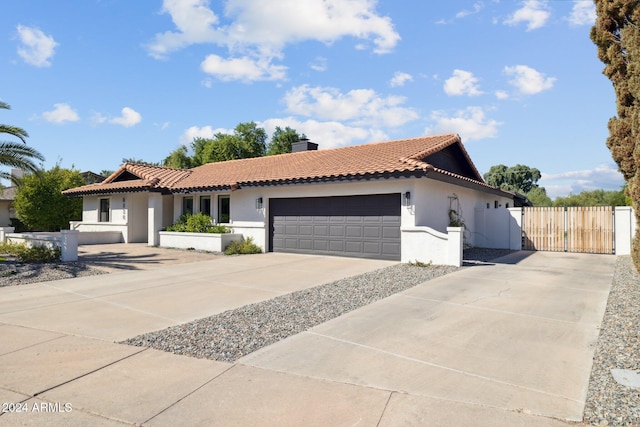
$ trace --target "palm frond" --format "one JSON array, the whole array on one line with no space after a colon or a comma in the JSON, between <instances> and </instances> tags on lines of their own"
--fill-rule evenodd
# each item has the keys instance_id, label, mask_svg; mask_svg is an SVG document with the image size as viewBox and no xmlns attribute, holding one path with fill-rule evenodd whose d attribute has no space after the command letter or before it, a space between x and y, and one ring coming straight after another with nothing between
<instances>
[{"instance_id":1,"label":"palm frond","mask_svg":"<svg viewBox=\"0 0 640 427\"><path fill-rule=\"evenodd\" d=\"M18 138L24 143L26 144L26 138L29 136L27 132L23 129L19 127L7 125L4 125L0 124L0 133L4 133L12 135Z\"/></svg>"}]
</instances>

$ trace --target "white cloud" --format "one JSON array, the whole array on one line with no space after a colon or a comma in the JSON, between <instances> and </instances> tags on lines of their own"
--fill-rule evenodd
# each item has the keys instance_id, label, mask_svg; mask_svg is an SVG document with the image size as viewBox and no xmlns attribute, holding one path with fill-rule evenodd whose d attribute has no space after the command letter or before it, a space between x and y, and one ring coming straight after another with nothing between
<instances>
[{"instance_id":1,"label":"white cloud","mask_svg":"<svg viewBox=\"0 0 640 427\"><path fill-rule=\"evenodd\" d=\"M288 126L300 133L304 133L311 141L319 144L319 149L335 148L352 144L386 140L388 137L384 132L366 127L350 126L344 124L336 121L330 121L322 122L314 120L310 120L300 121L292 117L281 119L269 119L259 124L270 136L278 125L283 128Z\"/></svg>"},{"instance_id":2,"label":"white cloud","mask_svg":"<svg viewBox=\"0 0 640 427\"><path fill-rule=\"evenodd\" d=\"M504 100L509 98L509 94L507 92L502 90L499 90L495 92L495 94L496 98L500 100Z\"/></svg>"},{"instance_id":3,"label":"white cloud","mask_svg":"<svg viewBox=\"0 0 640 427\"><path fill-rule=\"evenodd\" d=\"M205 58L201 65L203 71L214 76L223 81L227 81L238 80L248 82L270 80L281 80L285 78L287 67L283 66L273 65L267 60L261 59L257 60L247 57L225 59L213 54Z\"/></svg>"},{"instance_id":4,"label":"white cloud","mask_svg":"<svg viewBox=\"0 0 640 427\"><path fill-rule=\"evenodd\" d=\"M80 119L76 111L71 108L68 104L64 103L54 103L54 110L45 112L42 115L45 120L49 122L60 124L66 122L75 122L80 120Z\"/></svg>"},{"instance_id":5,"label":"white cloud","mask_svg":"<svg viewBox=\"0 0 640 427\"><path fill-rule=\"evenodd\" d=\"M284 99L288 111L294 114L328 120L350 121L357 126L370 125L395 127L403 125L418 118L418 114L414 110L401 106L407 99L399 96L382 97L372 89L358 89L352 90L345 94L334 88L314 87L303 85L294 88L287 92Z\"/></svg>"},{"instance_id":6,"label":"white cloud","mask_svg":"<svg viewBox=\"0 0 640 427\"><path fill-rule=\"evenodd\" d=\"M59 45L55 41L52 36L45 35L40 29L18 25L17 28L18 34L21 44L17 51L19 55L26 63L39 67L49 67L51 64L51 60L55 52L55 48Z\"/></svg>"},{"instance_id":7,"label":"white cloud","mask_svg":"<svg viewBox=\"0 0 640 427\"><path fill-rule=\"evenodd\" d=\"M183 132L179 139L180 144L183 145L189 146L194 139L195 138L206 138L208 139L213 138L214 135L218 133L229 134L233 134L233 129L216 128L216 130L210 126L196 127L198 126L192 126Z\"/></svg>"},{"instance_id":8,"label":"white cloud","mask_svg":"<svg viewBox=\"0 0 640 427\"><path fill-rule=\"evenodd\" d=\"M310 68L314 70L315 71L322 72L326 71L328 67L327 62L327 58L323 57L316 57L312 63L310 64Z\"/></svg>"},{"instance_id":9,"label":"white cloud","mask_svg":"<svg viewBox=\"0 0 640 427\"><path fill-rule=\"evenodd\" d=\"M396 72L390 82L391 87L400 87L405 85L405 83L413 81L413 77L410 74L402 72Z\"/></svg>"},{"instance_id":10,"label":"white cloud","mask_svg":"<svg viewBox=\"0 0 640 427\"><path fill-rule=\"evenodd\" d=\"M548 194L552 199L561 196L566 196L570 193L577 194L583 191L589 191L597 189L612 190L619 190L624 184L624 180L621 173L619 173L615 164L604 164L588 170L570 171L561 173L551 174L543 172L540 180L538 184L546 189Z\"/></svg>"},{"instance_id":11,"label":"white cloud","mask_svg":"<svg viewBox=\"0 0 640 427\"><path fill-rule=\"evenodd\" d=\"M595 3L590 1L578 0L574 0L574 4L571 12L568 18L570 25L575 26L592 25L595 23L597 16L596 14Z\"/></svg>"},{"instance_id":12,"label":"white cloud","mask_svg":"<svg viewBox=\"0 0 640 427\"><path fill-rule=\"evenodd\" d=\"M455 69L452 76L445 81L444 88L445 93L451 96L457 96L462 95L475 96L483 94L478 88L477 84L479 80L471 72L463 70Z\"/></svg>"},{"instance_id":13,"label":"white cloud","mask_svg":"<svg viewBox=\"0 0 640 427\"><path fill-rule=\"evenodd\" d=\"M121 111L121 116L109 120L109 123L114 124L120 125L126 127L131 127L136 125L140 123L142 119L141 115L130 107L124 107Z\"/></svg>"},{"instance_id":14,"label":"white cloud","mask_svg":"<svg viewBox=\"0 0 640 427\"><path fill-rule=\"evenodd\" d=\"M220 21L214 12L210 9L208 0L164 0L161 13L170 15L175 26L178 31L174 32L157 33L153 42L148 45L149 54L156 59L164 59L170 53L196 43L215 43L223 40L225 34L213 27Z\"/></svg>"},{"instance_id":15,"label":"white cloud","mask_svg":"<svg viewBox=\"0 0 640 427\"><path fill-rule=\"evenodd\" d=\"M504 74L514 77L508 82L512 85L517 88L521 94L530 95L539 93L552 88L556 78L551 77L547 77L542 73L530 67L523 65L518 65L514 66L508 66L504 68Z\"/></svg>"},{"instance_id":16,"label":"white cloud","mask_svg":"<svg viewBox=\"0 0 640 427\"><path fill-rule=\"evenodd\" d=\"M209 0L164 0L162 12L171 16L176 30L156 34L153 40L147 47L150 55L158 59L165 59L170 53L197 43L209 43L228 49L230 59L222 59L218 54L206 58L215 70L223 68L222 72L212 73L234 79L235 72L228 72L228 68L241 67L242 80L256 76L261 80L283 79L287 67L272 65L274 59L283 59L283 50L287 45L304 41L316 41L329 44L345 37L352 37L361 41L355 48L362 48L366 46L362 41L373 43L372 50L377 54L390 53L401 38L394 29L390 18L381 16L375 10L377 0L251 0L230 0L226 2L223 16L227 21L221 24L219 16L211 9ZM249 61L255 66L250 68ZM263 71L257 74L256 69Z\"/></svg>"},{"instance_id":17,"label":"white cloud","mask_svg":"<svg viewBox=\"0 0 640 427\"><path fill-rule=\"evenodd\" d=\"M508 19L504 21L505 24L513 26L517 25L522 22L527 22L527 31L529 31L543 27L550 17L550 13L548 10L546 0L527 0L523 2L522 7L514 12Z\"/></svg>"},{"instance_id":18,"label":"white cloud","mask_svg":"<svg viewBox=\"0 0 640 427\"><path fill-rule=\"evenodd\" d=\"M475 2L473 6L473 10L464 9L456 14L455 18L459 19L462 18L478 13L485 7L483 2L479 1Z\"/></svg>"},{"instance_id":19,"label":"white cloud","mask_svg":"<svg viewBox=\"0 0 640 427\"><path fill-rule=\"evenodd\" d=\"M496 137L498 128L502 123L487 118L484 111L481 107L467 107L466 109L457 111L453 116L448 116L444 111L434 111L431 115L431 120L435 122L435 125L426 129L425 134L455 133L459 134L464 141L472 141Z\"/></svg>"}]
</instances>

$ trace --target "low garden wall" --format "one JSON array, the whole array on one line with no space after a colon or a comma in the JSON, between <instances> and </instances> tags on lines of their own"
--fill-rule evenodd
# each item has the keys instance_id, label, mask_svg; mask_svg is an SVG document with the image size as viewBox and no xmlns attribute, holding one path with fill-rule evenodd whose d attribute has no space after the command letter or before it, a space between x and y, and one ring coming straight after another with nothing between
<instances>
[{"instance_id":1,"label":"low garden wall","mask_svg":"<svg viewBox=\"0 0 640 427\"><path fill-rule=\"evenodd\" d=\"M200 233L178 232L161 231L159 234L159 246L164 247L199 250L213 252L223 252L226 247L233 241L243 241L243 234L229 233L220 234L214 233Z\"/></svg>"},{"instance_id":2,"label":"low garden wall","mask_svg":"<svg viewBox=\"0 0 640 427\"><path fill-rule=\"evenodd\" d=\"M405 263L412 262L416 262L431 263L439 265L450 265L458 267L462 265L463 257L464 231L464 227L447 227L447 233L442 233L429 227L423 226L415 227L402 227L401 230L402 235L401 262Z\"/></svg>"},{"instance_id":3,"label":"low garden wall","mask_svg":"<svg viewBox=\"0 0 640 427\"><path fill-rule=\"evenodd\" d=\"M61 252L61 261L66 262L73 261L77 261L78 257L78 238L79 232L74 230L63 230L60 232L41 232L19 233L13 233L13 228L2 228L0 231L0 238L4 241L21 244L25 244L28 247L39 246L43 246L51 249L56 248L60 248Z\"/></svg>"}]
</instances>

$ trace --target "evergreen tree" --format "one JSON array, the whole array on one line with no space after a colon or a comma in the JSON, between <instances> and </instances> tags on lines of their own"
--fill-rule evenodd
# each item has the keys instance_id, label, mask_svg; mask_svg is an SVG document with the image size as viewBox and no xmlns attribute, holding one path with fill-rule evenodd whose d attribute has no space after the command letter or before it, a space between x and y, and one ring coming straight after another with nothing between
<instances>
[{"instance_id":1,"label":"evergreen tree","mask_svg":"<svg viewBox=\"0 0 640 427\"><path fill-rule=\"evenodd\" d=\"M614 159L628 184L628 191L633 203L637 221L640 225L640 175L637 170L640 162L640 0L595 0L597 19L591 31L591 38L598 48L598 57L606 65L602 73L611 80L616 95L617 109L617 116L610 119L608 124L609 136L606 143ZM636 233L632 254L636 267L640 272L640 233Z\"/></svg>"}]
</instances>

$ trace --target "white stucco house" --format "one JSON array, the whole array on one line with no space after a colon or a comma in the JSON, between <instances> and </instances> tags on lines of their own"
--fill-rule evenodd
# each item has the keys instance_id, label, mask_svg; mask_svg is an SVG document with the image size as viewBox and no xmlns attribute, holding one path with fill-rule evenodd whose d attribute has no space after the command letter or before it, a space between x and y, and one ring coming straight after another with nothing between
<instances>
[{"instance_id":1,"label":"white stucco house","mask_svg":"<svg viewBox=\"0 0 640 427\"><path fill-rule=\"evenodd\" d=\"M205 212L217 223L228 224L234 232L253 239L263 250L403 260L417 259L436 262L438 248L428 239L445 239L452 214L465 225L465 243L474 246L479 241L474 223L479 209L504 209L529 203L525 197L487 185L471 160L458 135L446 134L321 150L317 150L317 144L305 141L294 144L294 153L208 164L185 170L126 163L102 182L71 189L64 192L68 197L83 197L83 220L71 224L71 228L83 232L94 232L94 241L145 242L151 245L159 244L159 232L187 212Z\"/></svg>"}]
</instances>

